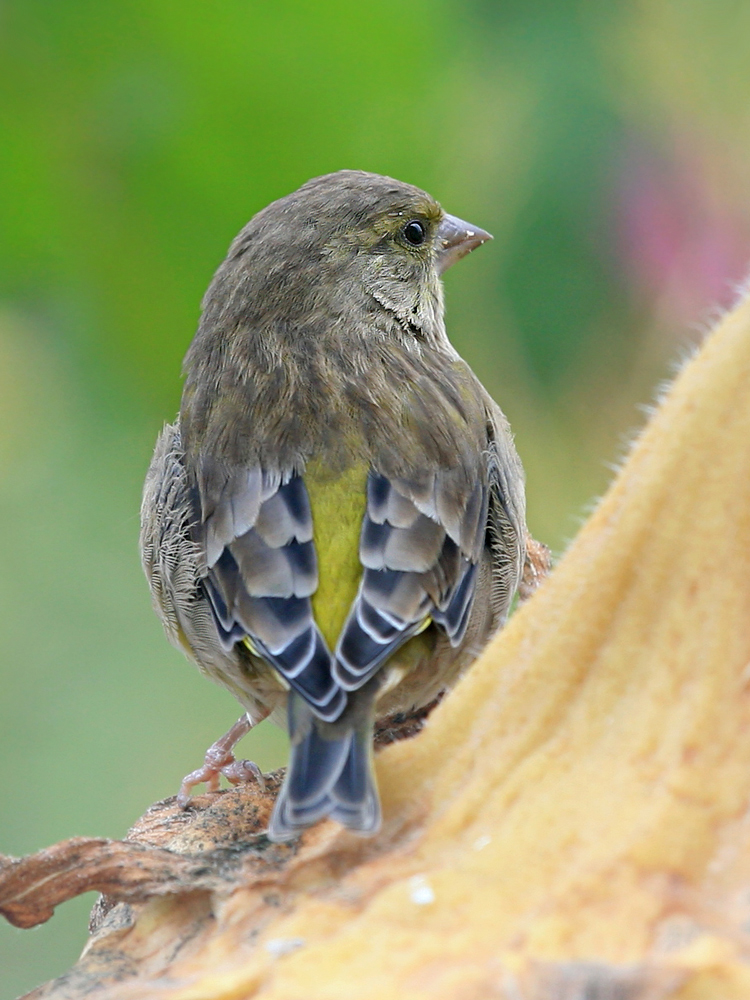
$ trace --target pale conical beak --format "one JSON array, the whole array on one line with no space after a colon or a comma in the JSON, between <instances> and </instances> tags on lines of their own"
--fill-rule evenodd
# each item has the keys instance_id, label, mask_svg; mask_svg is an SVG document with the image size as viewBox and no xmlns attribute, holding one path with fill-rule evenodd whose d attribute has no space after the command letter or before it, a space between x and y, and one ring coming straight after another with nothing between
<instances>
[{"instance_id":1,"label":"pale conical beak","mask_svg":"<svg viewBox=\"0 0 750 1000\"><path fill-rule=\"evenodd\" d=\"M436 264L438 273L442 274L446 270L454 263L482 244L493 238L489 233L454 216L445 214L437 229L437 257Z\"/></svg>"}]
</instances>

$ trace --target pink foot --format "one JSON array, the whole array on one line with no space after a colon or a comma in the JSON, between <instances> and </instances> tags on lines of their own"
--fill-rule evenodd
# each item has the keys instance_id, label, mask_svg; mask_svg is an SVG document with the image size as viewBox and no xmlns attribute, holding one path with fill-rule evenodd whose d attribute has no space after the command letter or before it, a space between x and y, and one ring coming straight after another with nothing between
<instances>
[{"instance_id":1,"label":"pink foot","mask_svg":"<svg viewBox=\"0 0 750 1000\"><path fill-rule=\"evenodd\" d=\"M255 725L244 714L231 728L228 732L208 748L205 755L203 766L187 775L183 780L176 800L180 808L185 808L190 801L192 789L205 781L208 791L217 791L219 787L219 779L222 774L234 785L254 779L264 790L265 784L262 772L254 762L245 760L237 760L232 751L236 744Z\"/></svg>"}]
</instances>

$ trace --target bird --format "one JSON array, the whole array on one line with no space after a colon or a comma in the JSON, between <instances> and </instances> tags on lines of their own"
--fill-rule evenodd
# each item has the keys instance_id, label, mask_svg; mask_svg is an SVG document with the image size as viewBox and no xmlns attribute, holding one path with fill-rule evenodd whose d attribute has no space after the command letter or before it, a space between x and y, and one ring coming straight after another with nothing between
<instances>
[{"instance_id":1,"label":"bird","mask_svg":"<svg viewBox=\"0 0 750 1000\"><path fill-rule=\"evenodd\" d=\"M221 772L234 782L260 773L253 763L235 760L232 747L251 726L268 716L288 728L291 758L266 831L273 842L289 840L326 817L363 836L378 832L381 810L373 764L374 720L427 706L461 676L505 621L522 575L526 551L524 474L506 417L446 337L442 276L446 269L492 236L444 211L433 197L411 184L353 169L317 177L259 211L235 238L204 295L198 329L185 357L179 418L160 433L144 485L139 546L153 604L171 642L240 702L244 716L207 751L204 765L184 779L178 800L184 806L198 783L217 789Z\"/></svg>"}]
</instances>

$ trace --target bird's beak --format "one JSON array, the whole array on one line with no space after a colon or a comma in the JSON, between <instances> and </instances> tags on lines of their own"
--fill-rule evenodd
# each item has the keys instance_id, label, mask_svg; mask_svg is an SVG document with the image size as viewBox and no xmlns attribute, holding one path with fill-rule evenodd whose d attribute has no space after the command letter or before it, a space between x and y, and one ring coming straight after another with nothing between
<instances>
[{"instance_id":1,"label":"bird's beak","mask_svg":"<svg viewBox=\"0 0 750 1000\"><path fill-rule=\"evenodd\" d=\"M445 214L437 229L437 257L436 264L439 275L443 273L454 263L482 244L493 238L489 233L454 216Z\"/></svg>"}]
</instances>

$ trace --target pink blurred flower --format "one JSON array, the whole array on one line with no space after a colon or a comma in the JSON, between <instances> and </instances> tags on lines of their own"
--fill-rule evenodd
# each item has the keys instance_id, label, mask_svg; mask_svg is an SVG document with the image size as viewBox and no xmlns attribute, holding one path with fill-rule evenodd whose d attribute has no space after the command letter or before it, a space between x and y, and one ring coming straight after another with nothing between
<instances>
[{"instance_id":1,"label":"pink blurred flower","mask_svg":"<svg viewBox=\"0 0 750 1000\"><path fill-rule=\"evenodd\" d=\"M750 259L750 227L746 204L736 203L731 197L732 183L724 183L729 172L723 164L711 162L703 150L678 142L674 157L667 161L641 145L631 147L621 162L619 187L618 254L636 295L650 301L660 320L669 328L678 329L703 321L712 309L727 307L736 296L736 287L746 276Z\"/></svg>"}]
</instances>

